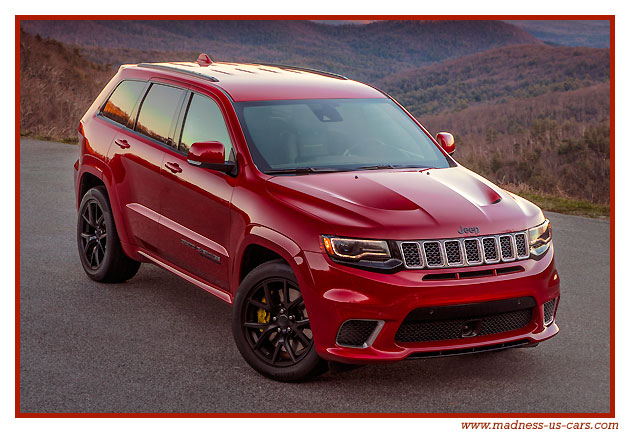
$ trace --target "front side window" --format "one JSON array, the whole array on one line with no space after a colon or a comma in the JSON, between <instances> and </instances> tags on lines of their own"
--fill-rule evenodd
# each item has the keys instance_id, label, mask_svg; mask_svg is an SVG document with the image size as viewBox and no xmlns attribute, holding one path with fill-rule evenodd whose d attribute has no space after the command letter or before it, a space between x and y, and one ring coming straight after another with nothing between
<instances>
[{"instance_id":1,"label":"front side window","mask_svg":"<svg viewBox=\"0 0 630 433\"><path fill-rule=\"evenodd\" d=\"M416 167L445 168L450 166L450 161L439 149L427 134L402 110L391 100L384 98L372 99L336 99L242 102L235 104L239 117L244 125L248 144L256 166L262 171L303 169L342 170L354 170L381 167Z\"/></svg>"},{"instance_id":2,"label":"front side window","mask_svg":"<svg viewBox=\"0 0 630 433\"><path fill-rule=\"evenodd\" d=\"M187 153L191 145L196 142L211 141L217 141L222 143L225 147L225 155L226 161L229 160L232 152L232 143L223 116L219 107L211 98L198 94L194 94L191 99L183 126L180 144L180 150Z\"/></svg>"},{"instance_id":3,"label":"front side window","mask_svg":"<svg viewBox=\"0 0 630 433\"><path fill-rule=\"evenodd\" d=\"M124 126L128 125L132 112L146 85L146 82L136 81L122 81L113 92L102 110L102 115Z\"/></svg>"},{"instance_id":4,"label":"front side window","mask_svg":"<svg viewBox=\"0 0 630 433\"><path fill-rule=\"evenodd\" d=\"M152 84L140 108L136 127L136 131L164 143L169 143L169 136L175 117L176 112L180 105L181 99L185 96L185 91L181 89L165 85L157 84Z\"/></svg>"}]
</instances>

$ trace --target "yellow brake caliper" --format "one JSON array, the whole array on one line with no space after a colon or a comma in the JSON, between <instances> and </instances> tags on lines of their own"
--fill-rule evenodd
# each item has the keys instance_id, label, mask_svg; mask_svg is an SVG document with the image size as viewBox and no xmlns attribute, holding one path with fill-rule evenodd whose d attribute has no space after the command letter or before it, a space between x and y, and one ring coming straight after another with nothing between
<instances>
[{"instance_id":1,"label":"yellow brake caliper","mask_svg":"<svg viewBox=\"0 0 630 433\"><path fill-rule=\"evenodd\" d=\"M259 308L257 312L257 319L258 323L265 324L269 323L270 313L264 309L263 308ZM262 303L266 304L267 303L265 297L262 298ZM261 332L263 332L263 329L260 329Z\"/></svg>"}]
</instances>

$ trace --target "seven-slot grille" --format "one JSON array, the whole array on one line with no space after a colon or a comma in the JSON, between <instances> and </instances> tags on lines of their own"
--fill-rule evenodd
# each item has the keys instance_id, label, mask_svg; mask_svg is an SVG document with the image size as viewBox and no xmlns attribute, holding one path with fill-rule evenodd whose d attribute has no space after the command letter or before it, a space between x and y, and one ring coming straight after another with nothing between
<instances>
[{"instance_id":1,"label":"seven-slot grille","mask_svg":"<svg viewBox=\"0 0 630 433\"><path fill-rule=\"evenodd\" d=\"M526 232L518 232L490 236L461 238L455 239L410 241L398 242L405 266L410 269L459 267L506 262L525 259L529 257L528 241Z\"/></svg>"}]
</instances>

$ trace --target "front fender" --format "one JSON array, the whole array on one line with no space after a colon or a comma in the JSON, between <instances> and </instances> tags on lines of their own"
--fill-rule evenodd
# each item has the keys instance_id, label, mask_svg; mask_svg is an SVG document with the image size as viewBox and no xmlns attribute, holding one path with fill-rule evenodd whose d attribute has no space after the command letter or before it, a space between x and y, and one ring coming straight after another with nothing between
<instances>
[{"instance_id":1,"label":"front fender","mask_svg":"<svg viewBox=\"0 0 630 433\"><path fill-rule=\"evenodd\" d=\"M302 290L313 288L313 279L303 251L293 240L282 234L274 230L264 226L258 225L250 225L246 227L246 231L237 253L234 257L232 277L232 284L233 292L235 295L241 280L241 265L244 254L248 246L253 245L258 245L266 248L274 252L284 259L292 269ZM307 295L304 300L308 305Z\"/></svg>"}]
</instances>

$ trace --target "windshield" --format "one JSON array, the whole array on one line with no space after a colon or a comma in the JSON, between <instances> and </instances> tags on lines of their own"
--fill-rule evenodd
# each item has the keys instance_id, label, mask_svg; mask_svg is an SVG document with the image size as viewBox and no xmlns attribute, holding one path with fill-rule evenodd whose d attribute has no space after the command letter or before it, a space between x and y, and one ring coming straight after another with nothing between
<instances>
[{"instance_id":1,"label":"windshield","mask_svg":"<svg viewBox=\"0 0 630 433\"><path fill-rule=\"evenodd\" d=\"M437 168L449 167L449 161L433 142L411 118L392 101L386 98L373 99L336 99L240 102L235 105L246 135L251 154L257 167L264 172L308 172L406 167Z\"/></svg>"}]
</instances>

